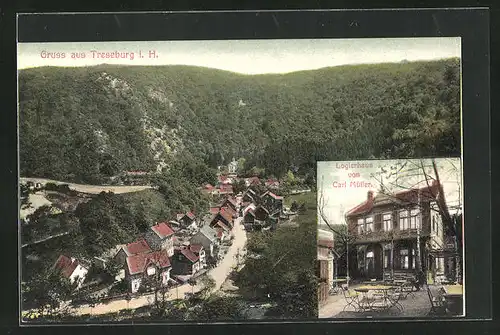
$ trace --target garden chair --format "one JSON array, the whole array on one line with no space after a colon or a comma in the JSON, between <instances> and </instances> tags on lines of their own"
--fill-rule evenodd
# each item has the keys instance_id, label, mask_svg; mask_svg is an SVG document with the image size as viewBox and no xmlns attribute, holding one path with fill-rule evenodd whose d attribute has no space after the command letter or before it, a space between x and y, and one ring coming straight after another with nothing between
<instances>
[{"instance_id":1,"label":"garden chair","mask_svg":"<svg viewBox=\"0 0 500 335\"><path fill-rule=\"evenodd\" d=\"M344 286L343 284L342 289L342 290L344 297L346 301L346 305L344 306L343 311L345 311L348 306L351 306L356 312L360 310L360 306L359 299L360 294L357 292L353 290L349 290L346 285Z\"/></svg>"},{"instance_id":2,"label":"garden chair","mask_svg":"<svg viewBox=\"0 0 500 335\"><path fill-rule=\"evenodd\" d=\"M390 292L388 297L390 302L392 306L391 307L395 306L398 310L403 311L403 307L399 301L402 299L406 298L406 295L404 291L403 293L403 287L399 286Z\"/></svg>"},{"instance_id":3,"label":"garden chair","mask_svg":"<svg viewBox=\"0 0 500 335\"><path fill-rule=\"evenodd\" d=\"M429 286L427 284L427 293L431 304L431 308L428 314L429 315L442 315L446 314L446 302L445 298L441 295L434 296L431 291Z\"/></svg>"},{"instance_id":4,"label":"garden chair","mask_svg":"<svg viewBox=\"0 0 500 335\"><path fill-rule=\"evenodd\" d=\"M413 291L415 286L414 285L412 282L409 281L405 281L401 286L402 291L405 295L405 299L410 295L413 297L411 298L415 298L415 295Z\"/></svg>"}]
</instances>

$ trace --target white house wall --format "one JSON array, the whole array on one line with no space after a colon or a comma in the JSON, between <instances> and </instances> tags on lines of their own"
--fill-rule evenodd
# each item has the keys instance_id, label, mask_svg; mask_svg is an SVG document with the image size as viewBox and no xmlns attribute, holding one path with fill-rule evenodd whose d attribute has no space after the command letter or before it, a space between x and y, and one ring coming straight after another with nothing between
<instances>
[{"instance_id":1,"label":"white house wall","mask_svg":"<svg viewBox=\"0 0 500 335\"><path fill-rule=\"evenodd\" d=\"M77 279L78 281L78 287L80 287L84 280L88 272L88 270L82 266L81 265L77 265L77 266L71 275L70 278L71 283L74 283Z\"/></svg>"}]
</instances>

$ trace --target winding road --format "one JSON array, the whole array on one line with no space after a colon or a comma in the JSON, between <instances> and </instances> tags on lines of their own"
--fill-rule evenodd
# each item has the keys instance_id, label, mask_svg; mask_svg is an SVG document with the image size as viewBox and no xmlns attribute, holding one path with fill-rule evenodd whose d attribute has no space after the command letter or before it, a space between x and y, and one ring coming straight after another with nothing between
<instances>
[{"instance_id":1,"label":"winding road","mask_svg":"<svg viewBox=\"0 0 500 335\"><path fill-rule=\"evenodd\" d=\"M208 273L215 281L215 286L214 291L218 291L232 270L237 264L236 256L245 246L247 239L246 232L241 222L242 218L237 218L234 222L234 226L232 231L234 236L233 242L225 256L216 268L212 269ZM131 299L127 304L127 300L115 300L108 303L99 304L92 308L86 304L73 309L72 312L78 315L87 314L95 315L116 312L127 308L134 309L151 304L154 298L154 294L150 294ZM203 287L202 285L196 285L192 287L186 283L185 285L170 289L168 292L168 300L183 299L186 293L196 292L200 291Z\"/></svg>"},{"instance_id":2,"label":"winding road","mask_svg":"<svg viewBox=\"0 0 500 335\"><path fill-rule=\"evenodd\" d=\"M28 182L39 183L43 185L49 183L53 183L57 185L61 185L66 184L69 188L78 192L92 194L98 194L102 192L112 192L116 194L129 193L134 192L141 191L152 188L152 186L145 185L127 186L95 185L80 184L70 183L48 179L42 178L29 178L21 177L20 180L22 182Z\"/></svg>"}]
</instances>

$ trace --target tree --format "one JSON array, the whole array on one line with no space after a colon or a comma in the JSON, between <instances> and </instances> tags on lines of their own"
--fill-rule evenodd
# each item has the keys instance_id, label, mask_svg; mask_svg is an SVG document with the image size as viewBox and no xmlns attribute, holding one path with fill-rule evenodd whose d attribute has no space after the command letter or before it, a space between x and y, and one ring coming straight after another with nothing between
<instances>
[{"instance_id":1,"label":"tree","mask_svg":"<svg viewBox=\"0 0 500 335\"><path fill-rule=\"evenodd\" d=\"M440 170L444 170L447 165L456 182L458 187L459 193L461 188L461 172L460 167L456 165L460 163L459 159L448 159L442 160L443 164L439 165L435 159L425 159L415 160L410 159L406 160L400 160L393 164L386 166L382 166L379 171L371 176L375 180L379 183L379 192L383 194L390 199L396 204L400 202L394 195L396 190L412 190L417 188L425 187L430 194L422 194L418 190L418 199L409 202L410 205L415 206L423 210L423 200L435 200L435 206L430 207L431 211L439 214L443 223L445 236L453 236L455 241L456 263L457 268L456 271L457 281L461 281L461 266L463 258L461 244L462 238L460 214L462 210L460 195L458 204L452 206L456 213L452 215L450 212L450 208L446 201L445 194L442 181L440 177ZM421 269L420 243L417 243L418 263L418 268ZM436 187L430 187L436 184Z\"/></svg>"},{"instance_id":2,"label":"tree","mask_svg":"<svg viewBox=\"0 0 500 335\"><path fill-rule=\"evenodd\" d=\"M156 316L165 316L168 305L168 300L169 296L167 283L164 282L164 275L162 269L162 258L166 256L156 253L154 256L149 258L150 261L149 266L153 266L155 269L153 274L145 276L143 280L143 286L147 289L152 290L154 294L154 300L152 301L153 313Z\"/></svg>"},{"instance_id":3,"label":"tree","mask_svg":"<svg viewBox=\"0 0 500 335\"><path fill-rule=\"evenodd\" d=\"M349 245L353 244L356 239L355 235L349 232L349 228L347 222L334 223L329 216L327 210L328 203L325 198L324 189L324 176L321 176L322 185L319 191L318 204L318 211L321 222L325 223L330 230L334 233L334 239L336 247L345 252L346 257L347 285L349 285L349 278L350 280L349 269L350 265L349 264L350 254L353 250L349 250Z\"/></svg>"},{"instance_id":4,"label":"tree","mask_svg":"<svg viewBox=\"0 0 500 335\"><path fill-rule=\"evenodd\" d=\"M43 315L50 313L50 314L62 306L62 303L68 300L76 286L76 284L71 284L69 280L50 268L44 268L33 276L30 281L22 283L22 290L23 308L36 309Z\"/></svg>"},{"instance_id":5,"label":"tree","mask_svg":"<svg viewBox=\"0 0 500 335\"><path fill-rule=\"evenodd\" d=\"M215 280L211 276L207 274L207 275L202 277L201 279L201 283L203 287L199 292L199 293L203 298L207 299L215 288L216 284Z\"/></svg>"}]
</instances>

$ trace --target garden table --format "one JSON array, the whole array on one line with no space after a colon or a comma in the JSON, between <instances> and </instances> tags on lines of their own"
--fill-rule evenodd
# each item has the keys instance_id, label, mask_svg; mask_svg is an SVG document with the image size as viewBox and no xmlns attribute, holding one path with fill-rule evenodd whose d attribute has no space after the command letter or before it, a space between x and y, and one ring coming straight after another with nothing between
<instances>
[{"instance_id":1,"label":"garden table","mask_svg":"<svg viewBox=\"0 0 500 335\"><path fill-rule=\"evenodd\" d=\"M363 310L388 309L396 305L398 301L391 299L390 292L397 287L390 285L364 285L354 288L355 291L363 294L363 297L360 301L360 309ZM371 292L381 297L379 300L369 296L370 291ZM382 303L377 304L377 300L378 300Z\"/></svg>"}]
</instances>

